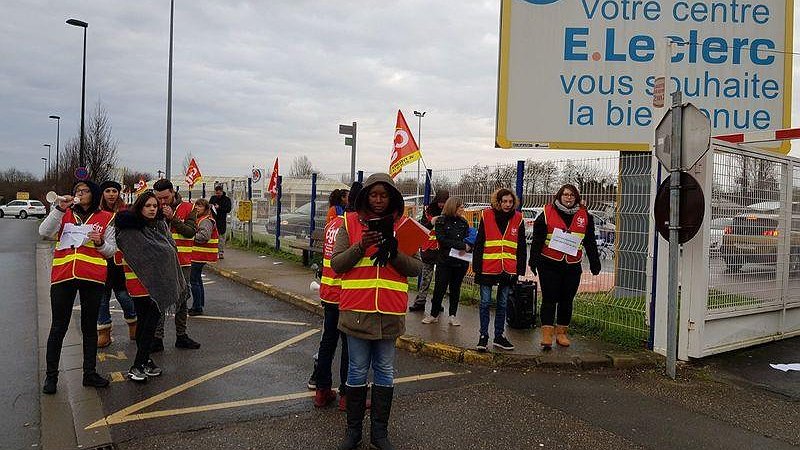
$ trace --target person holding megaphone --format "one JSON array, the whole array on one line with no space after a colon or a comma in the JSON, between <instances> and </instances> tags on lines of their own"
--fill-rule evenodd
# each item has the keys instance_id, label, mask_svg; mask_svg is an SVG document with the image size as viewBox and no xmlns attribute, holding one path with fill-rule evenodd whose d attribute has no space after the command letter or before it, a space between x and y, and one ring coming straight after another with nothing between
<instances>
[{"instance_id":1,"label":"person holding megaphone","mask_svg":"<svg viewBox=\"0 0 800 450\"><path fill-rule=\"evenodd\" d=\"M39 233L44 237L57 237L57 242L53 257L50 292L52 317L46 352L46 376L43 389L44 394L56 394L57 388L59 363L63 341L68 329L76 294L80 293L82 342L83 346L83 386L108 387L109 381L96 372L97 333L96 324L107 275L106 258L112 257L116 251L116 245L111 213L99 209L101 194L99 186L91 180L77 181L73 187L73 195L60 196L49 192L46 199L54 203L50 213L39 227Z\"/></svg>"}]
</instances>

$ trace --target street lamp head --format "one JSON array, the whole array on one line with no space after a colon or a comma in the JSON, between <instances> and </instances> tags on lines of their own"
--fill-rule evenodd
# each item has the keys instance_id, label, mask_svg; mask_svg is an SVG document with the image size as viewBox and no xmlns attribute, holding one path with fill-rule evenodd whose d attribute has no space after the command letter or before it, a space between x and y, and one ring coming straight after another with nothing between
<instances>
[{"instance_id":1,"label":"street lamp head","mask_svg":"<svg viewBox=\"0 0 800 450\"><path fill-rule=\"evenodd\" d=\"M426 113L426 111L421 111L423 112L418 111L414 110L416 111L413 111L414 115L418 117L424 117Z\"/></svg>"},{"instance_id":2,"label":"street lamp head","mask_svg":"<svg viewBox=\"0 0 800 450\"><path fill-rule=\"evenodd\" d=\"M46 161L47 161L47 158L45 157L41 157L41 160Z\"/></svg>"},{"instance_id":3,"label":"street lamp head","mask_svg":"<svg viewBox=\"0 0 800 450\"><path fill-rule=\"evenodd\" d=\"M75 26L86 28L88 27L88 23L80 20L74 19L69 19L65 22L68 24Z\"/></svg>"},{"instance_id":4,"label":"street lamp head","mask_svg":"<svg viewBox=\"0 0 800 450\"><path fill-rule=\"evenodd\" d=\"M50 115L49 118L53 119L60 120L61 117L57 115Z\"/></svg>"},{"instance_id":5,"label":"street lamp head","mask_svg":"<svg viewBox=\"0 0 800 450\"><path fill-rule=\"evenodd\" d=\"M43 144L44 147L46 147L50 148L51 146L51 144Z\"/></svg>"}]
</instances>

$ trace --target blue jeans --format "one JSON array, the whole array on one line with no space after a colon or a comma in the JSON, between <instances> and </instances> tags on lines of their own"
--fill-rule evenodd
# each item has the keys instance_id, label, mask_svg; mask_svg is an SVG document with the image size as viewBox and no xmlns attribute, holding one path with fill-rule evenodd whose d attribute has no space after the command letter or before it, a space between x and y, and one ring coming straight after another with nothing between
<instances>
[{"instance_id":1,"label":"blue jeans","mask_svg":"<svg viewBox=\"0 0 800 450\"><path fill-rule=\"evenodd\" d=\"M193 302L192 305L192 309L197 310L202 310L204 306L204 288L202 278L202 271L206 263L202 262L192 262L190 276L190 284Z\"/></svg>"},{"instance_id":2,"label":"blue jeans","mask_svg":"<svg viewBox=\"0 0 800 450\"><path fill-rule=\"evenodd\" d=\"M395 339L367 340L347 335L349 363L347 386L354 387L366 386L368 370L372 365L373 373L373 381L375 385L389 387L393 386L394 369L393 365L395 354Z\"/></svg>"},{"instance_id":3,"label":"blue jeans","mask_svg":"<svg viewBox=\"0 0 800 450\"><path fill-rule=\"evenodd\" d=\"M510 286L500 284L497 290L497 301L495 317L495 337L499 337L504 334L505 326L505 321L507 302ZM480 326L480 336L488 336L488 329L490 318L490 309L492 290L492 285L480 285L480 304L479 308Z\"/></svg>"}]
</instances>

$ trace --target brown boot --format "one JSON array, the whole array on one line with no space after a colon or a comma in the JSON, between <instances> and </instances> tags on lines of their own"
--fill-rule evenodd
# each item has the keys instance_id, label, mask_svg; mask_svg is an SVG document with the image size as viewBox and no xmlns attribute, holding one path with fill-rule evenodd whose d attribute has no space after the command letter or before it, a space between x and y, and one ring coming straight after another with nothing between
<instances>
[{"instance_id":1,"label":"brown boot","mask_svg":"<svg viewBox=\"0 0 800 450\"><path fill-rule=\"evenodd\" d=\"M553 344L553 340L554 328L552 325L542 325L542 337L540 345L545 348L551 348Z\"/></svg>"},{"instance_id":2,"label":"brown boot","mask_svg":"<svg viewBox=\"0 0 800 450\"><path fill-rule=\"evenodd\" d=\"M559 325L555 327L556 333L556 341L559 346L569 347L571 343L567 336L568 327Z\"/></svg>"},{"instance_id":3,"label":"brown boot","mask_svg":"<svg viewBox=\"0 0 800 450\"><path fill-rule=\"evenodd\" d=\"M112 328L112 324L106 325L100 325L98 330L97 347L99 348L103 348L107 347L111 344L112 340L111 336Z\"/></svg>"},{"instance_id":4,"label":"brown boot","mask_svg":"<svg viewBox=\"0 0 800 450\"><path fill-rule=\"evenodd\" d=\"M127 322L129 331L129 338L131 341L135 341L136 339L137 326L137 322L135 319L131 322Z\"/></svg>"}]
</instances>

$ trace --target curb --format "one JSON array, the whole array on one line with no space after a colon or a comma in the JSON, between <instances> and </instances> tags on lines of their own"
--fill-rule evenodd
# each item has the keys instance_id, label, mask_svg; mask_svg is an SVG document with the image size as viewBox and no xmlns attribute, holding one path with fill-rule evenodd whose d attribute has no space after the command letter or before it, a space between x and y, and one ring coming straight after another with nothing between
<instances>
[{"instance_id":1,"label":"curb","mask_svg":"<svg viewBox=\"0 0 800 450\"><path fill-rule=\"evenodd\" d=\"M551 352L540 355L522 355L510 353L490 352L479 352L473 349L463 348L440 342L427 342L421 337L410 335L403 335L396 340L396 347L402 350L447 361L487 367L502 367L525 368L536 367L589 370L600 368L629 369L659 366L658 356L640 352L633 354L614 353L602 354L582 353L584 354L567 355ZM211 265L206 265L210 270L223 277L323 317L324 310L320 303L304 296L284 291L271 284L247 278L231 271Z\"/></svg>"}]
</instances>

